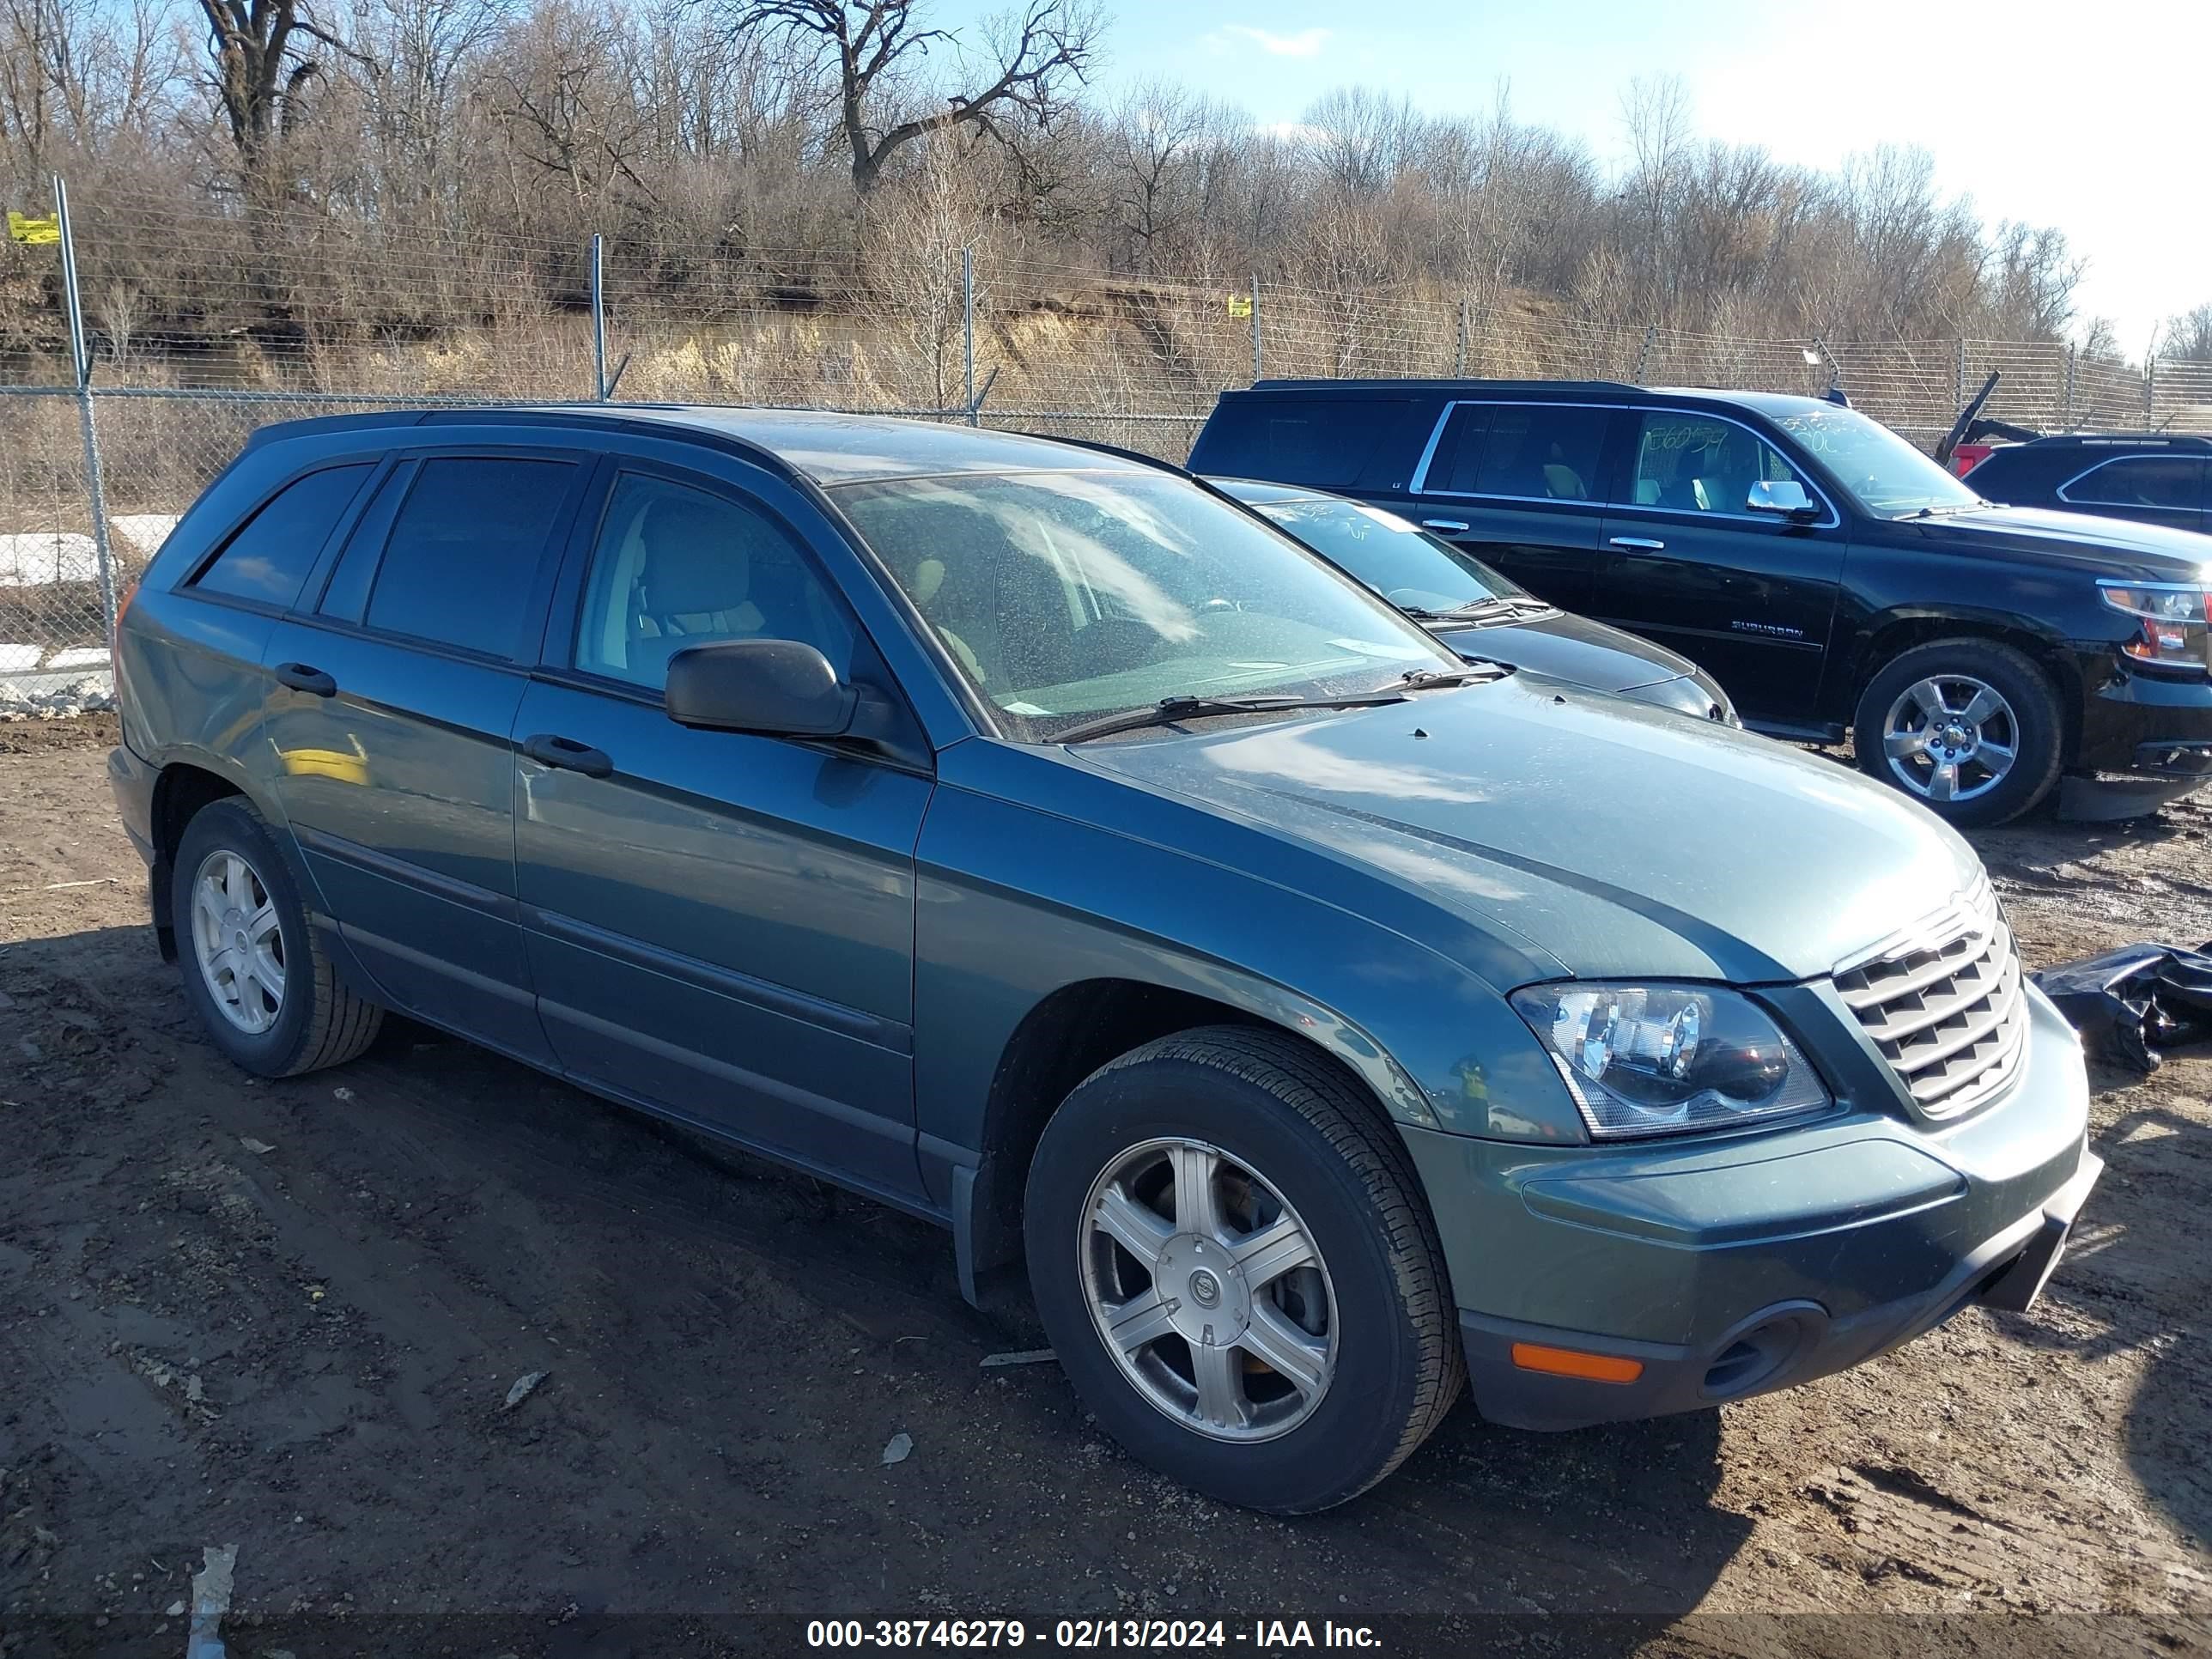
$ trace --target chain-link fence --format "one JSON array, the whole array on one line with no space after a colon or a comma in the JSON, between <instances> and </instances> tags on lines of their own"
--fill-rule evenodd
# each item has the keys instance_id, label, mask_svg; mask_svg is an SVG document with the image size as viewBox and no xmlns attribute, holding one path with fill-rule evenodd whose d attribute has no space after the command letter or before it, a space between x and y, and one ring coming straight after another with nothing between
<instances>
[{"instance_id":1,"label":"chain-link fence","mask_svg":"<svg viewBox=\"0 0 2212 1659\"><path fill-rule=\"evenodd\" d=\"M2212 364L2158 361L2140 370L2046 342L1766 340L1611 320L1537 297L1407 289L1349 274L1327 286L1270 283L1237 272L1204 280L1112 275L981 252L976 228L949 219L882 227L844 252L614 241L574 245L418 234L413 226L336 228L294 205L179 216L175 206L110 192L70 215L58 185L57 235L0 252L0 705L102 668L114 604L184 509L258 427L272 421L379 408L596 399L696 402L895 413L1063 435L1181 459L1220 392L1262 377L1439 375L1605 379L1817 393L1838 379L1857 406L1925 444L1944 431L1992 369L2003 376L1988 413L2041 428L2112 428L2212 431Z\"/></svg>"}]
</instances>

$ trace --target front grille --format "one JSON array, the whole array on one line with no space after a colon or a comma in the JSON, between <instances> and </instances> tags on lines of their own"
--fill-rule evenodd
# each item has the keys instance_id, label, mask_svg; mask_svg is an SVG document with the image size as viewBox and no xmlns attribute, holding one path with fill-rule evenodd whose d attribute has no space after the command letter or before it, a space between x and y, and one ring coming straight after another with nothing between
<instances>
[{"instance_id":1,"label":"front grille","mask_svg":"<svg viewBox=\"0 0 2212 1659\"><path fill-rule=\"evenodd\" d=\"M1874 959L1836 973L1836 988L1923 1112L1933 1118L1954 1116L1995 1097L2011 1082L2023 1053L2027 1024L2020 964L2012 937L1984 878L1973 892L1884 946Z\"/></svg>"}]
</instances>

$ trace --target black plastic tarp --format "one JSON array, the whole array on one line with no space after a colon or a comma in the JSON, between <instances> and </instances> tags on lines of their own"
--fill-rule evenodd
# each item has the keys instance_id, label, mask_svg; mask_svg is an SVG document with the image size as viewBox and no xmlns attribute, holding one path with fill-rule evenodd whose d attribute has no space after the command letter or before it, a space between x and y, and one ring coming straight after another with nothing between
<instances>
[{"instance_id":1,"label":"black plastic tarp","mask_svg":"<svg viewBox=\"0 0 2212 1659\"><path fill-rule=\"evenodd\" d=\"M2078 1030L2090 1054L2147 1073L2161 1063L2160 1048L2212 1036L2212 942L2194 950L2144 941L2034 974L2034 981Z\"/></svg>"}]
</instances>

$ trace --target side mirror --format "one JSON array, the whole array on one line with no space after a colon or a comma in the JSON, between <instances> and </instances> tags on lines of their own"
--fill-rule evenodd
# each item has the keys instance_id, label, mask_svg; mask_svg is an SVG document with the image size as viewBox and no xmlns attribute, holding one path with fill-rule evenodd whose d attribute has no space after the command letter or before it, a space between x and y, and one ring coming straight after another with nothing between
<instances>
[{"instance_id":1,"label":"side mirror","mask_svg":"<svg viewBox=\"0 0 2212 1659\"><path fill-rule=\"evenodd\" d=\"M1818 518L1820 509L1802 484L1795 480L1774 481L1760 480L1751 484L1746 507L1748 512L1771 514L1792 518Z\"/></svg>"},{"instance_id":2,"label":"side mirror","mask_svg":"<svg viewBox=\"0 0 2212 1659\"><path fill-rule=\"evenodd\" d=\"M826 657L814 646L793 640L757 639L714 641L682 649L670 659L665 688L665 708L670 720L688 727L796 737L839 737L851 731L860 699L854 687L842 684Z\"/></svg>"}]
</instances>

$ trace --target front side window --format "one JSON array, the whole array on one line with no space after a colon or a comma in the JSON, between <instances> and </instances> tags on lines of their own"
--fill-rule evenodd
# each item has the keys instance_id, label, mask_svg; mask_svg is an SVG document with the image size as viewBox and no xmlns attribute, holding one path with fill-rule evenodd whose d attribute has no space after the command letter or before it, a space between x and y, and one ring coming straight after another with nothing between
<instances>
[{"instance_id":1,"label":"front side window","mask_svg":"<svg viewBox=\"0 0 2212 1659\"><path fill-rule=\"evenodd\" d=\"M293 605L323 547L372 469L367 463L325 468L294 480L267 501L233 538L192 584L193 590L283 607Z\"/></svg>"},{"instance_id":2,"label":"front side window","mask_svg":"<svg viewBox=\"0 0 2212 1659\"><path fill-rule=\"evenodd\" d=\"M499 656L513 655L519 645L518 631L545 542L562 505L574 471L571 463L518 459L436 457L424 462L394 521L373 580L365 621L370 628Z\"/></svg>"},{"instance_id":3,"label":"front side window","mask_svg":"<svg viewBox=\"0 0 2212 1659\"><path fill-rule=\"evenodd\" d=\"M1984 504L1976 491L1892 429L1852 410L1827 405L1771 417L1775 424L1816 458L1866 513L1877 517L1897 519L1968 509Z\"/></svg>"},{"instance_id":4,"label":"front side window","mask_svg":"<svg viewBox=\"0 0 2212 1659\"><path fill-rule=\"evenodd\" d=\"M2203 462L2197 458L2169 455L2124 458L2107 462L2068 484L2060 493L2070 503L2197 511L2203 506Z\"/></svg>"},{"instance_id":5,"label":"front side window","mask_svg":"<svg viewBox=\"0 0 2212 1659\"><path fill-rule=\"evenodd\" d=\"M1459 660L1383 603L1266 526L1182 479L1146 473L1072 472L939 477L843 486L839 503L965 677L1017 734L1041 741L1078 721L1181 696L1311 695L1374 690L1414 670L1455 671Z\"/></svg>"},{"instance_id":6,"label":"front side window","mask_svg":"<svg viewBox=\"0 0 2212 1659\"><path fill-rule=\"evenodd\" d=\"M1366 505L1346 501L1287 501L1257 504L1255 510L1396 605L1439 612L1475 605L1498 597L1519 597L1522 591L1501 574L1467 557L1398 515Z\"/></svg>"},{"instance_id":7,"label":"front side window","mask_svg":"<svg viewBox=\"0 0 2212 1659\"><path fill-rule=\"evenodd\" d=\"M744 639L788 639L815 645L843 678L849 677L856 638L854 626L787 534L761 511L717 494L654 476L625 473L611 491L587 574L575 653L577 668L659 691L665 686L669 660L682 649L713 641Z\"/></svg>"},{"instance_id":8,"label":"front side window","mask_svg":"<svg viewBox=\"0 0 2212 1659\"><path fill-rule=\"evenodd\" d=\"M1689 412L1653 410L1641 414L1628 498L1636 505L1677 511L1752 517L1747 504L1753 484L1762 482L1796 482L1814 495L1801 476L1777 451L1745 428L1732 422Z\"/></svg>"},{"instance_id":9,"label":"front side window","mask_svg":"<svg viewBox=\"0 0 2212 1659\"><path fill-rule=\"evenodd\" d=\"M1600 459L1609 420L1608 410L1584 405L1462 404L1452 410L1431 462L1423 488L1442 493L1587 502L1595 497Z\"/></svg>"}]
</instances>

